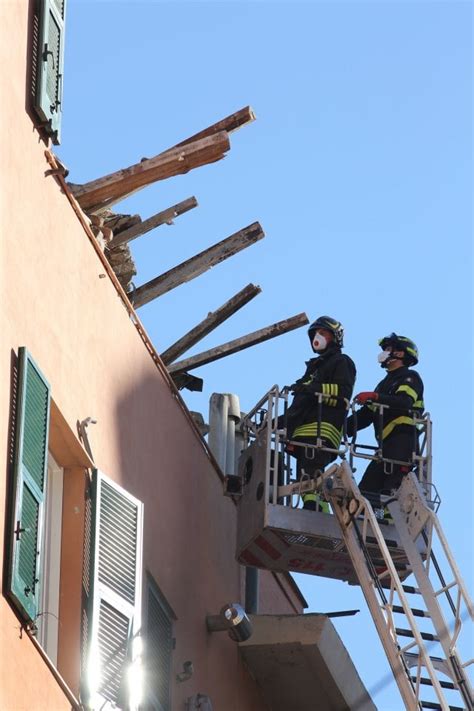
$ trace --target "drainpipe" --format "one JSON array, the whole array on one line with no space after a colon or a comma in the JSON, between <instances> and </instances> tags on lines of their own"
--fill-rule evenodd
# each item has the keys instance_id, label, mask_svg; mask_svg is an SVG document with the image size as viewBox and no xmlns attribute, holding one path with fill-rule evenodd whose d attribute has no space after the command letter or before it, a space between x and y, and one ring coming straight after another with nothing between
<instances>
[{"instance_id":1,"label":"drainpipe","mask_svg":"<svg viewBox=\"0 0 474 711\"><path fill-rule=\"evenodd\" d=\"M237 463L242 449L243 438L239 427L241 416L239 399L237 395L213 393L210 399L209 428L208 444L220 467L225 475L236 475L238 471ZM258 610L259 584L259 572L257 568L251 567L246 567L245 586L245 612L252 614L257 614Z\"/></svg>"},{"instance_id":2,"label":"drainpipe","mask_svg":"<svg viewBox=\"0 0 474 711\"><path fill-rule=\"evenodd\" d=\"M224 474L225 473L226 463L227 437L228 403L226 396L218 393L212 393L210 400L209 423L208 443L209 447Z\"/></svg>"},{"instance_id":3,"label":"drainpipe","mask_svg":"<svg viewBox=\"0 0 474 711\"><path fill-rule=\"evenodd\" d=\"M252 567L246 567L245 588L245 611L249 614L258 614L259 585L259 569Z\"/></svg>"}]
</instances>

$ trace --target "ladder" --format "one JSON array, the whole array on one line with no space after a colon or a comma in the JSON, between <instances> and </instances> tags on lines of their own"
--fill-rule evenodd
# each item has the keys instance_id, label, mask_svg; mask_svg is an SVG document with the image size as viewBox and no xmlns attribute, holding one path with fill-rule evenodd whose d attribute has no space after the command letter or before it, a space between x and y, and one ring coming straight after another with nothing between
<instances>
[{"instance_id":1,"label":"ladder","mask_svg":"<svg viewBox=\"0 0 474 711\"><path fill-rule=\"evenodd\" d=\"M288 440L285 426L281 429L279 413L282 402L286 411L288 388L280 389L275 385L242 420L243 448L258 445L253 458L243 459L244 469L240 476L241 505L249 506L250 518L258 521L263 531L271 516L255 510L255 498L271 509L293 509L292 498L311 491L322 493L330 504L342 537L336 551L345 547L355 573L353 577L360 585L407 711L436 708L442 711L474 711L473 693L467 670L474 659L463 660L459 651L465 641L468 622L474 621L474 608L436 514L440 499L431 481L431 421L428 414L414 421L422 439L418 453L414 450L413 457L417 472L407 473L395 495L382 497L382 505L388 509L397 535L396 553L390 550L392 531L384 529L386 521L379 521L369 501L363 496L353 477L353 458L380 459L382 454L378 448L349 442L344 428L343 440L338 450L327 449L318 435L316 446ZM315 479L292 481L287 444L309 450L322 449L340 458ZM429 686L434 700L422 701L420 693ZM314 530L305 534L298 530L296 537L314 540ZM416 586L406 585L403 581L409 575L414 575ZM245 497L245 487L250 487L255 496ZM280 517L277 532L287 523ZM279 468L286 473L280 486ZM394 465L408 463L381 459ZM250 464L259 470L252 480L252 468ZM255 534L254 527L249 527L248 535ZM441 551L442 564L436 559ZM318 394L318 403L326 396ZM299 570L289 564L287 570Z\"/></svg>"},{"instance_id":2,"label":"ladder","mask_svg":"<svg viewBox=\"0 0 474 711\"><path fill-rule=\"evenodd\" d=\"M440 709L444 711L474 711L473 693L466 669L474 660L462 661L456 645L468 617L474 620L474 609L437 517L432 509L418 480L413 473L407 475L395 495L383 501L390 513L416 582L416 587L402 584L380 528L386 524L378 520L370 504L357 487L349 463L344 460L323 473L322 489L336 517L355 571L406 708L410 711L418 709ZM375 537L383 564L376 569L366 547L368 539L372 542ZM434 542L442 549L449 576L446 580L433 552ZM423 701L420 697L421 689L428 685L434 690L435 701ZM407 595L420 596L425 608L413 607ZM416 542L421 535L426 545L426 555L421 554ZM419 628L420 618L431 625L430 632ZM432 653L436 646L440 655ZM404 619L402 623L397 623L399 616Z\"/></svg>"}]
</instances>

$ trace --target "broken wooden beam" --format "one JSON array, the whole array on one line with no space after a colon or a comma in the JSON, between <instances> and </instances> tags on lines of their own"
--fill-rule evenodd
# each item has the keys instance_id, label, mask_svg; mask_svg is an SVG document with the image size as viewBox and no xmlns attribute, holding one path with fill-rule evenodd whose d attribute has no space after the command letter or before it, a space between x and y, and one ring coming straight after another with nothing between
<instances>
[{"instance_id":1,"label":"broken wooden beam","mask_svg":"<svg viewBox=\"0 0 474 711\"><path fill-rule=\"evenodd\" d=\"M203 379L197 377L185 372L181 372L171 376L173 381L178 390L187 389L193 391L202 392L203 388Z\"/></svg>"},{"instance_id":2,"label":"broken wooden beam","mask_svg":"<svg viewBox=\"0 0 474 711\"><path fill-rule=\"evenodd\" d=\"M74 196L84 210L95 209L105 203L109 205L119 200L138 189L156 181L165 179L175 175L186 173L194 168L220 160L230 148L229 138L226 131L221 131L212 135L166 151L152 158L143 160L139 163L81 185L70 184L70 188Z\"/></svg>"},{"instance_id":3,"label":"broken wooden beam","mask_svg":"<svg viewBox=\"0 0 474 711\"><path fill-rule=\"evenodd\" d=\"M261 287L249 284L215 311L209 313L207 317L161 354L161 358L167 366L207 335L224 321L245 305L252 299L261 292Z\"/></svg>"},{"instance_id":4,"label":"broken wooden beam","mask_svg":"<svg viewBox=\"0 0 474 711\"><path fill-rule=\"evenodd\" d=\"M191 280L223 261L263 238L265 235L259 223L255 222L212 246L136 289L133 295L133 306L139 307L158 297L182 284Z\"/></svg>"},{"instance_id":5,"label":"broken wooden beam","mask_svg":"<svg viewBox=\"0 0 474 711\"><path fill-rule=\"evenodd\" d=\"M192 370L196 368L222 358L293 330L309 323L309 319L304 312L295 316L276 323L242 337L226 343L209 350L173 364L168 367L170 374Z\"/></svg>"},{"instance_id":6,"label":"broken wooden beam","mask_svg":"<svg viewBox=\"0 0 474 711\"><path fill-rule=\"evenodd\" d=\"M223 130L230 133L249 123L253 122L256 118L255 114L250 106L247 106L208 127L179 143L174 147L182 146L188 144L189 142L209 136Z\"/></svg>"},{"instance_id":7,"label":"broken wooden beam","mask_svg":"<svg viewBox=\"0 0 474 711\"><path fill-rule=\"evenodd\" d=\"M255 114L249 105L232 114L175 145L170 149L160 154L162 157L177 148L185 146L203 138L210 137L224 131L228 134L255 120ZM101 200L94 204L89 205L87 209L88 213L100 211L127 197L143 186L139 186L119 196ZM69 185L72 191L73 191L83 186L75 185L70 183ZM149 159L142 159L142 162Z\"/></svg>"},{"instance_id":8,"label":"broken wooden beam","mask_svg":"<svg viewBox=\"0 0 474 711\"><path fill-rule=\"evenodd\" d=\"M113 248L130 241L147 232L163 224L172 224L174 218L196 207L198 203L195 197L193 196L162 211L115 235L109 246Z\"/></svg>"}]
</instances>

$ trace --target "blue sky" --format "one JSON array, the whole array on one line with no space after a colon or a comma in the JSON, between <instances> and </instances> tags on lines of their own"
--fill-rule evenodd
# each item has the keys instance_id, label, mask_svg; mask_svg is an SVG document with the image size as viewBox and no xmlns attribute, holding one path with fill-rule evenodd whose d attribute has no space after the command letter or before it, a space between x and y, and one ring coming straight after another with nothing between
<instances>
[{"instance_id":1,"label":"blue sky","mask_svg":"<svg viewBox=\"0 0 474 711\"><path fill-rule=\"evenodd\" d=\"M68 8L62 144L57 151L69 168L71 182L83 183L156 154L249 103L255 111L258 121L231 135L231 149L224 161L148 187L114 208L147 217L194 194L200 207L131 243L138 270L137 286L258 219L267 235L265 239L207 273L138 310L156 349L163 350L248 283L260 284L264 292L194 348L186 357L305 310L311 320L326 313L345 323L346 349L358 366L356 391L371 389L383 375L377 363L378 338L394 330L415 339L421 354L419 369L425 383L426 404L434 419L434 478L442 498L440 517L465 578L473 583L472 476L472 4L467 2L207 2L129 2L69 0ZM190 408L206 413L212 392L239 393L243 409L249 409L274 382L284 386L301 375L310 351L305 329L301 329L195 371L205 381L203 394L183 394ZM297 579L313 611L362 608L359 615L335 623L380 711L398 711L402 706L359 590L340 583L301 575Z\"/></svg>"}]
</instances>

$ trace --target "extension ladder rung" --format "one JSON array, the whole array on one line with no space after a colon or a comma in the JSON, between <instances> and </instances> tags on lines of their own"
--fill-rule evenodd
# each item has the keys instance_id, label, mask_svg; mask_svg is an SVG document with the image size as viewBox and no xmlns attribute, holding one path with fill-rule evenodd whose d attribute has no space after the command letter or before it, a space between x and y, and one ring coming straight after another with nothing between
<instances>
[{"instance_id":1,"label":"extension ladder rung","mask_svg":"<svg viewBox=\"0 0 474 711\"><path fill-rule=\"evenodd\" d=\"M439 642L439 637L431 633L421 632L420 633L421 638L426 641L434 641ZM414 633L410 630L400 628L396 628L397 635L414 638Z\"/></svg>"},{"instance_id":2,"label":"extension ladder rung","mask_svg":"<svg viewBox=\"0 0 474 711\"><path fill-rule=\"evenodd\" d=\"M448 591L458 584L456 580L454 580L449 583L444 585L443 587L436 591L434 592L435 596L438 596Z\"/></svg>"},{"instance_id":3,"label":"extension ladder rung","mask_svg":"<svg viewBox=\"0 0 474 711\"><path fill-rule=\"evenodd\" d=\"M414 616L421 617L425 617L429 618L430 616L428 612L424 610L415 608L411 608L411 612ZM394 605L392 607L392 611L396 613L406 614L402 606Z\"/></svg>"},{"instance_id":4,"label":"extension ladder rung","mask_svg":"<svg viewBox=\"0 0 474 711\"><path fill-rule=\"evenodd\" d=\"M444 674L449 674L449 665L447 660L441 657L430 655L429 658L435 669L442 672ZM404 655L406 659L410 664L411 667L419 665L420 657L418 653L406 652Z\"/></svg>"},{"instance_id":5,"label":"extension ladder rung","mask_svg":"<svg viewBox=\"0 0 474 711\"><path fill-rule=\"evenodd\" d=\"M350 499L360 503L360 495L347 462L343 462L326 482L331 505L341 529L342 535L401 694L405 708L436 709L443 711L467 711L461 707L448 705L444 697L444 689L462 695L461 705L470 694L470 684L464 673L464 666L455 649L451 649L451 640L444 635L450 627L437 600L437 595L452 588L454 583L446 584L436 562L427 567L426 556L435 561L430 542L425 538L426 549L420 550L414 531L424 521L418 520L417 507L411 518L406 516L406 502L416 501L422 514L426 514L426 502L415 476L411 474L405 478L390 508L397 540L387 541L384 534L390 531L389 526L384 533L380 521L376 520L366 502L362 502L364 513L364 527L360 530L357 522L351 517ZM430 684L437 693L433 701L422 701L418 696L418 686ZM428 643L439 644L446 659L428 655ZM405 614L404 628L394 626L389 613ZM438 529L437 519L431 519L433 534L438 533L442 547L447 549L442 534ZM426 632L418 629L418 618L430 619L430 626ZM410 572L415 576L416 585L403 585L401 578L406 578ZM404 594L420 595L423 600L408 604ZM430 575L432 571L438 573L442 587L433 585ZM456 567L448 550L448 562L457 580ZM337 498L339 489L348 491L347 500ZM389 600L383 591L389 585L392 591ZM404 553L402 557L394 555L390 548L394 548ZM401 643L401 636L410 638L404 648ZM412 677L414 662L418 668L417 678ZM448 678L444 684L436 673ZM423 666L428 670L420 677L420 670ZM469 711L474 711L474 707L467 701ZM459 582L462 597L467 597ZM451 604L451 609L456 617L456 607Z\"/></svg>"},{"instance_id":6,"label":"extension ladder rung","mask_svg":"<svg viewBox=\"0 0 474 711\"><path fill-rule=\"evenodd\" d=\"M389 539L385 539L386 544L389 549L394 548L394 549L399 548L399 545L396 540ZM373 545L377 545L377 539L371 536L367 536L366 539L366 543L369 544Z\"/></svg>"},{"instance_id":7,"label":"extension ladder rung","mask_svg":"<svg viewBox=\"0 0 474 711\"><path fill-rule=\"evenodd\" d=\"M442 680L437 680L442 688L456 690L457 688L454 683ZM428 685L432 686L433 684L430 678L421 677L418 680L420 684L424 685ZM417 676L411 676L412 681L416 683L417 681Z\"/></svg>"},{"instance_id":8,"label":"extension ladder rung","mask_svg":"<svg viewBox=\"0 0 474 711\"><path fill-rule=\"evenodd\" d=\"M397 561L393 561L393 564L398 573L406 571L408 567L406 563L401 562ZM375 566L386 566L386 564L383 558L377 558L373 557L372 561Z\"/></svg>"},{"instance_id":9,"label":"extension ladder rung","mask_svg":"<svg viewBox=\"0 0 474 711\"><path fill-rule=\"evenodd\" d=\"M415 594L421 595L421 591L417 588L413 586L407 585L402 585L402 588L406 593Z\"/></svg>"}]
</instances>

